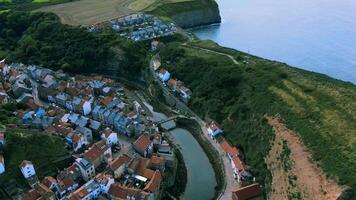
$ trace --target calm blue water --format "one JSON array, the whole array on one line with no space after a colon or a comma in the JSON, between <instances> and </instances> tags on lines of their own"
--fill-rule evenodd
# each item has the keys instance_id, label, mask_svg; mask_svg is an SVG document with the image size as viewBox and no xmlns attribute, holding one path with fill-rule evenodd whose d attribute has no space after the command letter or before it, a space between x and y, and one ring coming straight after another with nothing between
<instances>
[{"instance_id":1,"label":"calm blue water","mask_svg":"<svg viewBox=\"0 0 356 200\"><path fill-rule=\"evenodd\" d=\"M311 71L322 73L335 78L356 83L356 0L217 0L223 21L220 25L205 27L192 30L202 39L211 39L223 46L233 48L262 57L287 63L293 66Z\"/></svg>"}]
</instances>

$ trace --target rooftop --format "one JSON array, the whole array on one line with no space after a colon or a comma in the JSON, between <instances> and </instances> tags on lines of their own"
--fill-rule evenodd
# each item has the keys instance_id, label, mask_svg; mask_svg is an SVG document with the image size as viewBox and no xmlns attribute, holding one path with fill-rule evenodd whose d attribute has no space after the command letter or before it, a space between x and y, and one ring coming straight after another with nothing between
<instances>
[{"instance_id":1,"label":"rooftop","mask_svg":"<svg viewBox=\"0 0 356 200\"><path fill-rule=\"evenodd\" d=\"M148 136L146 135L141 135L134 143L134 144L136 147L137 148L143 151L144 150L149 146L152 142Z\"/></svg>"},{"instance_id":2,"label":"rooftop","mask_svg":"<svg viewBox=\"0 0 356 200\"><path fill-rule=\"evenodd\" d=\"M238 200L245 200L253 198L259 196L262 192L262 190L260 186L256 183L250 185L240 188L239 188L232 192L233 196L236 196Z\"/></svg>"}]
</instances>

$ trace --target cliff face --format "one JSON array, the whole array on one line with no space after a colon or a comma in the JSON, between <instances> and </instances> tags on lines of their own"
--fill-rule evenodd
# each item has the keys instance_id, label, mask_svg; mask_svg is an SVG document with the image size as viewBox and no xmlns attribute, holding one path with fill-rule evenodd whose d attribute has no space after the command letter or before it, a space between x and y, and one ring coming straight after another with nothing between
<instances>
[{"instance_id":1,"label":"cliff face","mask_svg":"<svg viewBox=\"0 0 356 200\"><path fill-rule=\"evenodd\" d=\"M219 13L219 9L217 3L213 0L195 0L193 1L188 1L172 3L163 4L150 11L152 13L159 16L163 16L168 17L175 21L180 27L184 28L188 28L192 27L217 23L221 22L221 18Z\"/></svg>"},{"instance_id":2,"label":"cliff face","mask_svg":"<svg viewBox=\"0 0 356 200\"><path fill-rule=\"evenodd\" d=\"M211 24L215 23L219 23L221 22L221 18L219 14L219 11L217 7L207 7L201 9L188 11L179 13L172 16L171 17L180 27L185 28L189 28L198 26Z\"/></svg>"}]
</instances>

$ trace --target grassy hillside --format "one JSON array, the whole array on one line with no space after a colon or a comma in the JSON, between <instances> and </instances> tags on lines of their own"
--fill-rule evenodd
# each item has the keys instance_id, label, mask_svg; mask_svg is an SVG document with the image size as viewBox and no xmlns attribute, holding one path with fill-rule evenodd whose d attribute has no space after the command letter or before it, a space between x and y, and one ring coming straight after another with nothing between
<instances>
[{"instance_id":1,"label":"grassy hillside","mask_svg":"<svg viewBox=\"0 0 356 200\"><path fill-rule=\"evenodd\" d=\"M328 175L336 180L341 184L356 188L356 173L354 169L356 162L356 86L329 78L323 75L292 68L284 64L270 61L255 57L233 50L220 47L212 43L199 41L185 45L169 45L160 52L164 62L169 61L168 69L172 71L174 76L184 81L193 91L193 99L188 105L202 117L213 119L223 126L226 136L233 144L241 147L246 155L246 161L259 182L264 183L268 192L270 181L270 175L263 160L270 149L270 141L274 135L270 126L266 124L265 115L273 116L278 115L283 119L287 126L298 133L313 154L313 158ZM219 54L200 49L200 47L229 54L239 63L235 65L229 57Z\"/></svg>"},{"instance_id":2,"label":"grassy hillside","mask_svg":"<svg viewBox=\"0 0 356 200\"><path fill-rule=\"evenodd\" d=\"M64 141L60 138L55 137L44 133L41 133L37 130L9 130L6 135L7 145L4 156L5 160L6 168L6 173L0 176L0 182L5 183L11 179L15 179L17 183L24 185L25 181L18 166L24 160L31 160L34 164L36 168L36 172L39 178L41 179L45 176L51 175L54 176L57 174L57 170L68 166L67 160L71 157L65 148Z\"/></svg>"},{"instance_id":3,"label":"grassy hillside","mask_svg":"<svg viewBox=\"0 0 356 200\"><path fill-rule=\"evenodd\" d=\"M90 33L84 28L65 25L61 24L58 17L50 13L44 13L14 12L0 13L0 57L6 57L8 61L21 62L28 64L38 64L56 70L61 69L67 72L80 73L104 73L110 69L110 75L130 76L130 78L139 76L141 68L145 62L146 51L140 45L122 37L110 30L97 33Z\"/></svg>"}]
</instances>

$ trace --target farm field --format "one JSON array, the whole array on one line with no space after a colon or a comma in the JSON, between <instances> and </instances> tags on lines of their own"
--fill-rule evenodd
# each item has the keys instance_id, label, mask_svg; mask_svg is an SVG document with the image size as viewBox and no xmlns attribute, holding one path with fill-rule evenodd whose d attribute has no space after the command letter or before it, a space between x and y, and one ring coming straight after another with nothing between
<instances>
[{"instance_id":1,"label":"farm field","mask_svg":"<svg viewBox=\"0 0 356 200\"><path fill-rule=\"evenodd\" d=\"M149 11L155 8L164 4L176 3L180 2L191 1L193 0L81 0L72 2L54 5L46 6L36 10L37 11L49 12L53 12L58 15L61 19L62 23L72 25L88 25L97 23L113 19L118 18L138 12L145 10Z\"/></svg>"},{"instance_id":2,"label":"farm field","mask_svg":"<svg viewBox=\"0 0 356 200\"><path fill-rule=\"evenodd\" d=\"M72 25L88 25L113 19L125 16L135 12L127 7L135 0L100 0L102 1L94 0L82 0L78 1L61 4L44 7L36 10L37 11L49 12L53 12L58 15L61 19L62 23Z\"/></svg>"}]
</instances>

